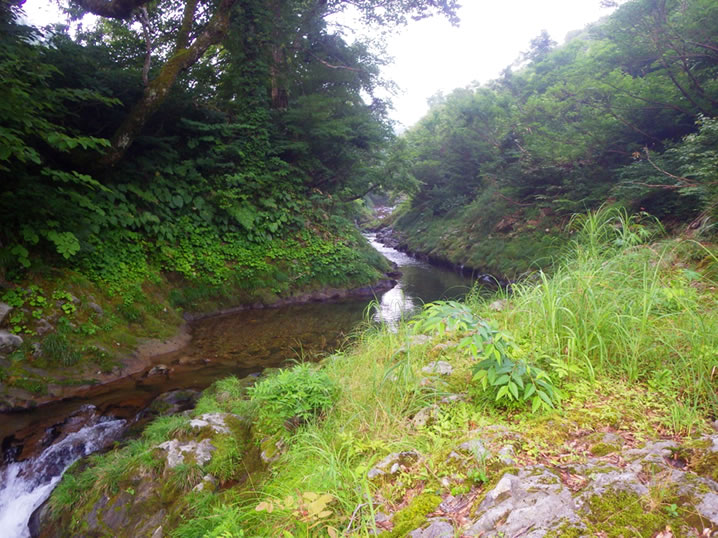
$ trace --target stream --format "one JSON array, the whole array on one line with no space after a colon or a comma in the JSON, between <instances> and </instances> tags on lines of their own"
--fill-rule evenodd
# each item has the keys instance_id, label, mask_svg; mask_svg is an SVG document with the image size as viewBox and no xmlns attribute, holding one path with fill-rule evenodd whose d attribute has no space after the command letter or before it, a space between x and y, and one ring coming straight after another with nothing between
<instances>
[{"instance_id":1,"label":"stream","mask_svg":"<svg viewBox=\"0 0 718 538\"><path fill-rule=\"evenodd\" d=\"M284 366L293 360L316 360L340 347L370 312L372 320L394 327L400 320L417 312L425 302L463 297L471 288L474 279L453 270L431 265L377 242L375 234L365 234L370 243L398 267L402 274L397 284L372 302L364 298L349 298L338 301L292 305L276 308L246 310L230 314L205 318L190 323L191 340L184 348L153 358L154 368L89 390L83 396L53 403L27 411L0 415L0 438L2 458L0 462L0 532L4 538L23 538L31 536L28 526L31 514L45 501L67 467L79 458L107 447L120 438L144 416L142 412L157 396L173 391L200 391L221 377L257 375L267 368Z\"/></svg>"}]
</instances>

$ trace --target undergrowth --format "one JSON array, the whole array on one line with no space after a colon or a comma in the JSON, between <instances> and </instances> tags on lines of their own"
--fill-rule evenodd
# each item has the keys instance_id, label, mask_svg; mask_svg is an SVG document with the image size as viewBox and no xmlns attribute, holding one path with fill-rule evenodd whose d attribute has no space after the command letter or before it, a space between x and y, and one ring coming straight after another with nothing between
<instances>
[{"instance_id":1,"label":"undergrowth","mask_svg":"<svg viewBox=\"0 0 718 538\"><path fill-rule=\"evenodd\" d=\"M319 371L305 364L269 377L247 392L238 379L223 380L205 393L196 412L229 411L261 419L253 431L257 445L281 438L270 471L243 485L232 485L234 455L222 458L216 471L228 485L216 493L187 496L187 516L173 535L182 536L224 528L250 536L338 536L351 533L362 536L388 529L376 523L379 512L392 514L402 533L415 529L446 495L472 494L478 501L513 465L574 463L602 447L599 441L581 448L581 440L612 430L635 442L660 436L681 437L702 433L718 412L715 388L718 324L715 290L716 259L709 246L699 246L700 256L682 240L659 240L650 220L639 220L613 210L603 210L575 222L578 227L569 254L551 276L541 273L500 293L503 302L472 295L464 304L451 302L428 306L415 324L401 323L398 327L370 326L355 334L349 348L323 359ZM119 460L112 453L92 460L93 475L81 474L69 481L99 477L100 489L120 481L114 473L131 473L143 458L139 445L130 445ZM460 443L479 437L494 450L511 444L515 463L503 463L475 448L461 452ZM369 478L369 470L391 453L406 454L394 474ZM547 386L563 396L544 406L533 406L534 392L524 397L530 382L543 391ZM451 364L451 374L435 375L424 369L437 359ZM164 421L149 432L156 443L175 426ZM476 374L483 360L497 366L492 377ZM54 497L61 497L73 488L65 481ZM687 249L695 253L689 264L684 256ZM515 367L502 373L508 359ZM531 371L544 373L531 381Z\"/></svg>"}]
</instances>

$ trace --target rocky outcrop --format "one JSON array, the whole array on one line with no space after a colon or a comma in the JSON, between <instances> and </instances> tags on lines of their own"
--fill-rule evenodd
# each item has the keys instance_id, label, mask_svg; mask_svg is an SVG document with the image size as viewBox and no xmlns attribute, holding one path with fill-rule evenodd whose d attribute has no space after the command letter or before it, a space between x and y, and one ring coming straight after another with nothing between
<instances>
[{"instance_id":1,"label":"rocky outcrop","mask_svg":"<svg viewBox=\"0 0 718 538\"><path fill-rule=\"evenodd\" d=\"M718 528L718 434L679 443L671 440L654 440L639 446L628 446L623 437L614 433L598 433L586 436L587 454L598 447L599 457L591 456L574 463L534 463L515 468L515 451L511 445L498 448L497 443L512 437L520 444L519 434L510 431L488 430L456 446L444 466L455 471L441 480L447 490L453 482L466 482L465 476L478 473L486 485L475 484L466 494L444 494L438 508L427 515L424 522L408 534L415 538L444 537L508 537L537 538L545 536L619 536L639 532L641 536L714 536ZM426 465L427 457L412 451L410 457L401 461L401 453L390 454L371 471L371 478L392 481L392 472L408 475ZM401 511L382 517L381 528L391 531L398 521L405 521L407 516Z\"/></svg>"},{"instance_id":2,"label":"rocky outcrop","mask_svg":"<svg viewBox=\"0 0 718 538\"><path fill-rule=\"evenodd\" d=\"M221 478L213 474L218 467L213 465L213 458L227 456L222 454L223 447L228 447L228 439L233 439L247 448L242 454L242 467L250 467L249 425L239 416L227 413L209 413L186 419L182 426L176 430L171 439L151 446L145 458L150 455L156 463L148 467L141 467L131 473L118 476L118 484L114 491L105 489L90 495L86 502L73 508L73 514L62 514L57 521L53 521L46 505L37 510L32 519L33 536L49 537L72 536L150 537L165 535L172 517L186 508L187 495L191 492L211 492L221 486ZM188 469L193 471L186 475ZM77 527L78 520L82 526Z\"/></svg>"}]
</instances>

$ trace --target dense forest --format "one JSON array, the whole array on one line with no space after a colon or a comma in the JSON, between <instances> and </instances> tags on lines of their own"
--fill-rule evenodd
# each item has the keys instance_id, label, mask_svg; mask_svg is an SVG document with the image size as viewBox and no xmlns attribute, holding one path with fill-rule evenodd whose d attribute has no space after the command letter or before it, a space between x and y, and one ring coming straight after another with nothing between
<instances>
[{"instance_id":1,"label":"dense forest","mask_svg":"<svg viewBox=\"0 0 718 538\"><path fill-rule=\"evenodd\" d=\"M88 337L120 343L117 352L128 352L134 346L121 335L129 324L139 336L159 336L178 324L175 308L208 311L221 305L264 304L325 287L348 289L375 283L389 266L363 239L353 222L359 200L371 190L400 188L408 178L393 168L387 152L394 139L386 103L373 95L384 82L378 70L383 60L364 43L348 41L326 21L348 9L376 31L437 14L455 18L456 2L232 1L117 1L109 2L80 1L63 4L68 23L39 28L26 25L21 2L3 2L0 12L0 175L0 215L0 300L13 310L3 322L10 331L27 340L58 328L60 347L45 355L47 365L69 366L88 353L70 350L73 339L86 348ZM112 313L101 328L88 302ZM31 358L30 341L16 352ZM8 338L2 348L14 349L19 341ZM8 377L42 391L19 375Z\"/></svg>"},{"instance_id":2,"label":"dense forest","mask_svg":"<svg viewBox=\"0 0 718 538\"><path fill-rule=\"evenodd\" d=\"M645 211L671 225L685 222L705 231L715 222L718 199L718 164L716 160L718 96L718 5L710 1L642 0L624 3L610 16L568 36L566 43L558 47L545 32L532 40L529 48L493 82L434 97L430 112L403 137L401 150L418 187L395 226L406 233L405 243L412 249L451 261L510 275L549 263L558 245L565 241L562 232L569 217L607 202L625 206L632 212Z\"/></svg>"},{"instance_id":3,"label":"dense forest","mask_svg":"<svg viewBox=\"0 0 718 538\"><path fill-rule=\"evenodd\" d=\"M441 12L453 17L453 3L426 1L381 3L355 2L128 2L73 2L66 9L74 23L39 29L22 25L18 6L2 3L2 194L0 204L4 224L0 239L3 276L11 280L43 263L74 268L112 286L148 277L148 265L213 283L226 280L230 260L249 269L260 259L255 250L282 238L311 243L324 235L348 235L344 206L371 190L401 183L403 178L387 171L384 151L393 138L386 112L387 104L371 96L379 84L379 59L362 43L349 43L327 28L327 17L353 5L367 24L388 25ZM330 250L351 268L352 256L335 242ZM82 17L89 13L97 15L93 24Z\"/></svg>"}]
</instances>

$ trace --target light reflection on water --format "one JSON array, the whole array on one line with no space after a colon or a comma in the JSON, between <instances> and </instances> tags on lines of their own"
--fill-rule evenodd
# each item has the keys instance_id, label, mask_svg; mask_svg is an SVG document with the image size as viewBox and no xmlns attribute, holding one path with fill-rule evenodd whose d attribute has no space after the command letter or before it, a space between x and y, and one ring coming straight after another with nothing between
<instances>
[{"instance_id":1,"label":"light reflection on water","mask_svg":"<svg viewBox=\"0 0 718 538\"><path fill-rule=\"evenodd\" d=\"M375 234L365 234L371 245L388 259L397 265L402 275L396 286L382 295L373 317L375 321L386 323L392 329L396 328L400 320L409 318L416 314L425 303L442 299L461 299L470 291L473 282L471 278L453 270L432 265L377 242Z\"/></svg>"}]
</instances>

